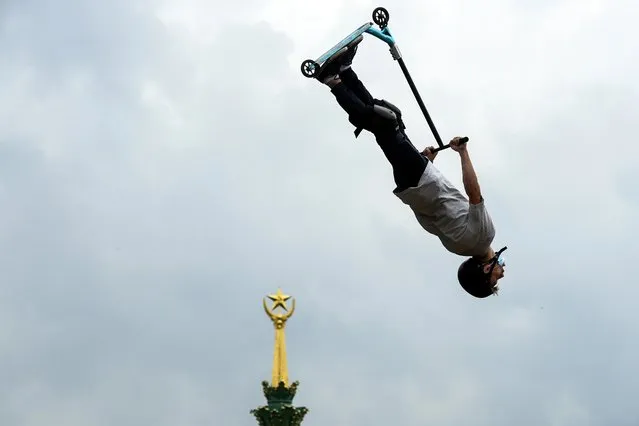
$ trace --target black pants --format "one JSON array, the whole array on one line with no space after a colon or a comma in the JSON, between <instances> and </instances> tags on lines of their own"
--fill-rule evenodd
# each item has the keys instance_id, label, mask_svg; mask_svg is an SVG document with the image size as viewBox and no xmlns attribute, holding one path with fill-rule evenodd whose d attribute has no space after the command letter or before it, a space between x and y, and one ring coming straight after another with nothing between
<instances>
[{"instance_id":1,"label":"black pants","mask_svg":"<svg viewBox=\"0 0 639 426\"><path fill-rule=\"evenodd\" d=\"M373 111L374 104L377 100L368 91L352 69L348 68L340 74L341 83L333 87L331 91L342 108L348 113L349 121L356 127L361 127L372 132L376 140L392 167L397 192L417 185L421 176L429 160L419 152L412 144L407 136L395 120L385 119Z\"/></svg>"}]
</instances>

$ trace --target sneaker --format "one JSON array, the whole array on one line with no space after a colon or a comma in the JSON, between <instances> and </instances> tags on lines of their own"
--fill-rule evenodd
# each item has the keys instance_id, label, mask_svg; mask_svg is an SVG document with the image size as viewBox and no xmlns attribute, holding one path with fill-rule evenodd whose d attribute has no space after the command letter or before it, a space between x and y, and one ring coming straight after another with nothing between
<instances>
[{"instance_id":1,"label":"sneaker","mask_svg":"<svg viewBox=\"0 0 639 426\"><path fill-rule=\"evenodd\" d=\"M357 50L358 45L363 39L363 35L360 34L359 36L341 49L333 55L321 66L316 78L324 83L329 81L338 77L340 72L342 72L350 67L352 63Z\"/></svg>"},{"instance_id":2,"label":"sneaker","mask_svg":"<svg viewBox=\"0 0 639 426\"><path fill-rule=\"evenodd\" d=\"M337 77L340 71L341 63L342 65L341 57L348 52L348 48L349 47L345 46L330 57L320 68L318 72L315 77L318 80L324 83L328 81Z\"/></svg>"},{"instance_id":3,"label":"sneaker","mask_svg":"<svg viewBox=\"0 0 639 426\"><path fill-rule=\"evenodd\" d=\"M340 72L341 72L349 68L352 64L355 55L357 51L358 45L363 39L363 35L359 35L356 39L351 42L346 46L347 52L341 55L340 60Z\"/></svg>"}]
</instances>

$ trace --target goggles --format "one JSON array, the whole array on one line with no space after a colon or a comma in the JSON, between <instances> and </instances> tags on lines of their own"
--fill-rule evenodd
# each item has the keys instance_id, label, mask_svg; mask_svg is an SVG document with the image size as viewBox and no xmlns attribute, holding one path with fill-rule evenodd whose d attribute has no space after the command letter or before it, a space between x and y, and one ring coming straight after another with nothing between
<instances>
[{"instance_id":1,"label":"goggles","mask_svg":"<svg viewBox=\"0 0 639 426\"><path fill-rule=\"evenodd\" d=\"M502 267L504 267L506 263L505 259L502 255L502 254L507 248L508 247L504 247L497 252L496 252L494 256L487 262L491 265L490 269L487 275L490 277L496 265L498 264Z\"/></svg>"}]
</instances>

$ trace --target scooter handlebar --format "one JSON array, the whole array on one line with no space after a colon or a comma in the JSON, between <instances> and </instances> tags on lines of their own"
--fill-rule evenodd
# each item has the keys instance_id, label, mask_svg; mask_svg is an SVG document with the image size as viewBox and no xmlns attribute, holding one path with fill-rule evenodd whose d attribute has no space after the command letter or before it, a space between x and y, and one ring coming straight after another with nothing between
<instances>
[{"instance_id":1,"label":"scooter handlebar","mask_svg":"<svg viewBox=\"0 0 639 426\"><path fill-rule=\"evenodd\" d=\"M447 145L444 145L435 149L434 152L436 152L444 150L450 148L450 144L445 144ZM463 144L467 143L469 140L469 138L467 137L462 137L464 138L460 138L460 143Z\"/></svg>"}]
</instances>

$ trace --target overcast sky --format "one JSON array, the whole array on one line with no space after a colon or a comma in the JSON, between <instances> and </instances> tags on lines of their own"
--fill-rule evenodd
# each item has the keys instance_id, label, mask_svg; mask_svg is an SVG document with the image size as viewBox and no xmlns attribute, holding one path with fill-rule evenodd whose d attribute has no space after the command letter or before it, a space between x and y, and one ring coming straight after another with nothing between
<instances>
[{"instance_id":1,"label":"overcast sky","mask_svg":"<svg viewBox=\"0 0 639 426\"><path fill-rule=\"evenodd\" d=\"M261 298L279 288L297 299L297 311L286 327L290 377L302 383L294 403L310 408L304 425L501 426L636 426L639 422L637 272L639 199L636 128L639 100L638 3L628 0L531 2L499 0L389 1L390 27L443 139L466 135L486 202L497 228L495 249L507 245L508 266L499 296L477 301L461 290L455 278L460 259L420 228L409 209L393 195L392 171L370 133L354 139L352 127L327 88L300 75L300 62L317 57L369 18L377 4L366 1L241 0L236 2L132 0L0 0L0 425L5 426L213 426L258 424L248 411L265 403L259 381L270 378L274 332L261 307ZM403 110L409 136L420 149L436 143L397 64L383 43L366 35L353 66L376 97L388 99ZM461 189L459 157L449 149L438 156L436 164Z\"/></svg>"}]
</instances>

